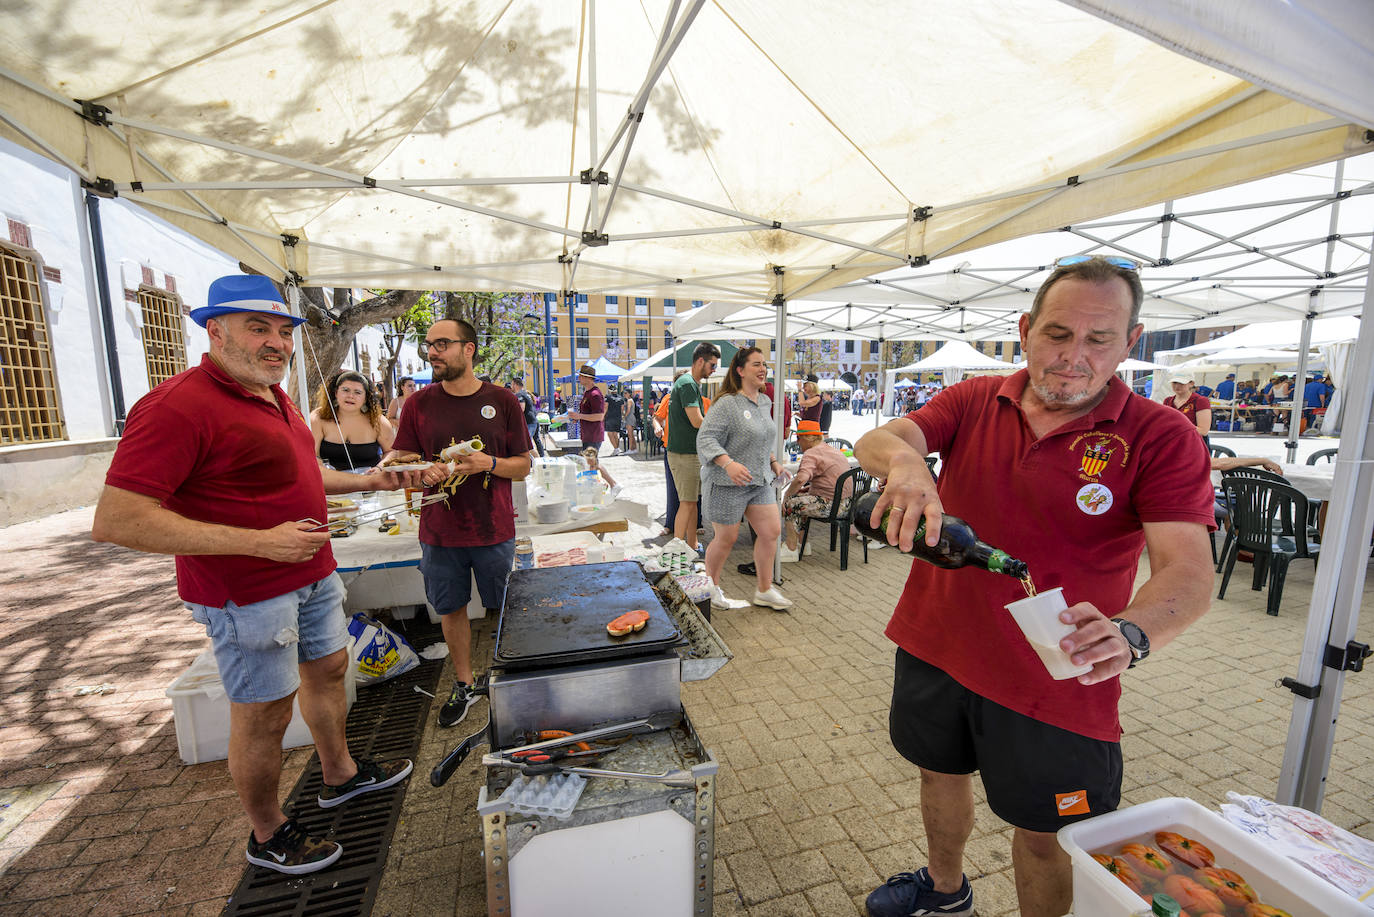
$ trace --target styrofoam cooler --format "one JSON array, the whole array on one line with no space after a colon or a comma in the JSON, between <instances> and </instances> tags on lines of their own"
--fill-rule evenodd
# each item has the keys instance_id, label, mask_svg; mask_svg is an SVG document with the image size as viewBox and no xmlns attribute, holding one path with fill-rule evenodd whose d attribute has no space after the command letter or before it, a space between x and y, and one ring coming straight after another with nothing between
<instances>
[{"instance_id":1,"label":"styrofoam cooler","mask_svg":"<svg viewBox=\"0 0 1374 917\"><path fill-rule=\"evenodd\" d=\"M229 743L230 705L224 690L213 651L207 648L166 690L165 694L172 702L180 757L187 765L226 759ZM298 697L293 703L293 714L283 738L282 748L291 748L313 744L313 739L301 714ZM357 691L354 667L351 662L344 679L348 710L353 706Z\"/></svg>"},{"instance_id":2,"label":"styrofoam cooler","mask_svg":"<svg viewBox=\"0 0 1374 917\"><path fill-rule=\"evenodd\" d=\"M1091 857L1091 853L1114 852L1122 845L1158 831L1172 831L1200 841L1213 851L1218 866L1239 871L1259 895L1261 901L1299 915L1355 915L1361 913L1360 905L1329 884L1223 819L1220 815L1187 798L1172 797L1159 799L1074 823L1059 830L1057 840L1072 860L1074 917L1126 917L1149 912L1149 905Z\"/></svg>"}]
</instances>

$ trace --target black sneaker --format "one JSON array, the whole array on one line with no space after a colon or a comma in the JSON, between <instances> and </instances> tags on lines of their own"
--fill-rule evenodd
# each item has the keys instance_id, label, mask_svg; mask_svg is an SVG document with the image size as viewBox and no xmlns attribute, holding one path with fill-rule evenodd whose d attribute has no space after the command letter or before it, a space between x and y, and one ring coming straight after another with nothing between
<instances>
[{"instance_id":1,"label":"black sneaker","mask_svg":"<svg viewBox=\"0 0 1374 917\"><path fill-rule=\"evenodd\" d=\"M354 757L358 770L354 777L338 786L325 783L316 800L321 808L332 808L358 795L390 787L405 779L412 772L413 764L409 759L399 759L383 762L374 762L368 759Z\"/></svg>"},{"instance_id":2,"label":"black sneaker","mask_svg":"<svg viewBox=\"0 0 1374 917\"><path fill-rule=\"evenodd\" d=\"M924 915L946 915L950 917L966 917L973 914L973 895L967 878L963 877L959 892L951 894L936 892L926 867L922 867L917 873L900 873L892 877L867 897L866 906L869 917L920 917Z\"/></svg>"},{"instance_id":3,"label":"black sneaker","mask_svg":"<svg viewBox=\"0 0 1374 917\"><path fill-rule=\"evenodd\" d=\"M475 703L477 698L470 685L460 681L455 681L448 699L442 706L438 716L438 724L442 727L452 727L462 722L471 706Z\"/></svg>"},{"instance_id":4,"label":"black sneaker","mask_svg":"<svg viewBox=\"0 0 1374 917\"><path fill-rule=\"evenodd\" d=\"M293 819L287 819L266 842L258 842L251 830L246 851L246 859L254 865L292 875L307 874L327 868L341 858L342 846L332 841L308 835Z\"/></svg>"}]
</instances>

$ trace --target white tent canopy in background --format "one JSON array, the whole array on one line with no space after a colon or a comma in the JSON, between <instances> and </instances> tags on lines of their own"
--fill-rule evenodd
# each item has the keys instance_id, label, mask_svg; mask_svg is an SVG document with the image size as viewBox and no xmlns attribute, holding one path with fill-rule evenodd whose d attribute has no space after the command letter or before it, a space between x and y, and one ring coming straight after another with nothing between
<instances>
[{"instance_id":1,"label":"white tent canopy in background","mask_svg":"<svg viewBox=\"0 0 1374 917\"><path fill-rule=\"evenodd\" d=\"M1010 363L988 356L962 341L945 342L932 355L890 371L896 373L935 372L939 371L959 373L966 370L980 371L1011 372L1016 368ZM958 381L946 375L946 382Z\"/></svg>"},{"instance_id":2,"label":"white tent canopy in background","mask_svg":"<svg viewBox=\"0 0 1374 917\"><path fill-rule=\"evenodd\" d=\"M65 164L98 187L142 204L258 270L313 285L428 289L567 290L761 302L778 293L795 300L880 271L1361 152L1374 111L1367 84L1374 12L1357 2L1313 11L1269 3L1264 24L1285 41L1321 47L1340 34L1344 54L1314 56L1303 69L1301 103L1189 58L1225 62L1230 35L1252 35L1250 6L1180 5L1181 21L1214 24L1210 40L1179 53L1058 0L929 0L914 24L906 0L801 7L789 0L587 0L583 3L487 0L425 8L392 0L284 0L273 5L176 4L151 7L101 0L70 0L38 16L23 4L0 8L0 134ZM1121 21L1113 2L1093 11Z\"/></svg>"}]
</instances>

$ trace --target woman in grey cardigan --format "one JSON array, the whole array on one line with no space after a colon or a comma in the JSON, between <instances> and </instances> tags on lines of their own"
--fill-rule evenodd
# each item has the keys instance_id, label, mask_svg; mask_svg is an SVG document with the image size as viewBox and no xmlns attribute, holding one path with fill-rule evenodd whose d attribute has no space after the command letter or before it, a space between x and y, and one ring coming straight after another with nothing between
<instances>
[{"instance_id":1,"label":"woman in grey cardigan","mask_svg":"<svg viewBox=\"0 0 1374 917\"><path fill-rule=\"evenodd\" d=\"M713 525L714 534L705 554L706 570L712 581L712 606L721 609L744 607L744 602L727 598L719 585L722 569L737 540L741 518L747 519L755 532L753 552L757 581L752 603L784 611L793 604L771 582L781 522L773 480L788 476L774 455L775 431L771 401L763 391L768 367L758 347L738 350L715 401L698 431L697 450L702 466L704 519Z\"/></svg>"}]
</instances>

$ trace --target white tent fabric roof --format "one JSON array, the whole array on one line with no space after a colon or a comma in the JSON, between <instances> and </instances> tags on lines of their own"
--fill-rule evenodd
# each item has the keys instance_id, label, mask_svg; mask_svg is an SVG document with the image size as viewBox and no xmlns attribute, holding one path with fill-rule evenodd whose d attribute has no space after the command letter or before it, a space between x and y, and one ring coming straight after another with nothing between
<instances>
[{"instance_id":1,"label":"white tent fabric roof","mask_svg":"<svg viewBox=\"0 0 1374 917\"><path fill-rule=\"evenodd\" d=\"M1296 350L1301 339L1301 321L1255 323L1207 341L1170 351L1158 351L1155 356L1162 358L1214 353L1218 351L1242 348L1269 348L1277 350ZM1313 320L1309 346L1316 347L1342 343L1352 343L1358 338L1360 319L1355 317L1337 317Z\"/></svg>"},{"instance_id":2,"label":"white tent fabric roof","mask_svg":"<svg viewBox=\"0 0 1374 917\"><path fill-rule=\"evenodd\" d=\"M892 370L893 373L917 372L930 372L954 369L963 370L1013 372L1016 368L1013 364L987 356L963 341L952 341L941 345L934 353L923 359Z\"/></svg>"},{"instance_id":3,"label":"white tent fabric roof","mask_svg":"<svg viewBox=\"0 0 1374 917\"><path fill-rule=\"evenodd\" d=\"M439 289L571 290L762 302L780 293L794 300L887 269L1352 154L1365 148L1364 125L1374 123L1367 63L1374 36L1368 5L1330 0L1317 12L1268 3L1262 35L1253 35L1250 5L1172 4L1178 22L1209 25L1214 41L1180 47L1189 55L1231 67L1229 36L1246 36L1248 49L1267 56L1271 38L1324 49L1269 80L1307 105L1206 65L1058 0L930 0L914 26L906 0L811 6L784 0L600 0L593 4L490 0L429 8L390 0L281 0L265 5L163 4L71 0L37 15L25 4L0 6L0 134L65 164L87 180L148 207L258 270L315 285ZM1331 34L1341 35L1341 54L1325 53ZM1115 2L1094 11L1119 18Z\"/></svg>"}]
</instances>

